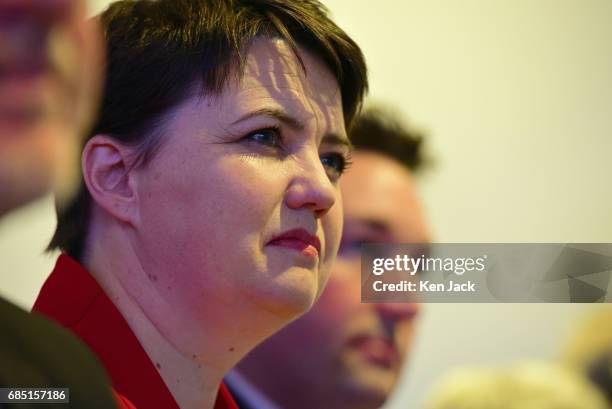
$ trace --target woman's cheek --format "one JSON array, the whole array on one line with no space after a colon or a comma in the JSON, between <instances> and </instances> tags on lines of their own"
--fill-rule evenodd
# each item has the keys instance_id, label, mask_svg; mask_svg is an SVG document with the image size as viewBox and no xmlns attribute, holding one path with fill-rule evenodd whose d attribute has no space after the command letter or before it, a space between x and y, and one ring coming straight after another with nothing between
<instances>
[{"instance_id":1,"label":"woman's cheek","mask_svg":"<svg viewBox=\"0 0 612 409\"><path fill-rule=\"evenodd\" d=\"M288 171L287 166L283 161L273 158L254 156L245 156L241 155L227 160L221 171L235 187L250 197L260 195L265 193L269 194L276 193L277 196L282 196L287 184L286 180ZM265 188L265 192L261 190Z\"/></svg>"}]
</instances>

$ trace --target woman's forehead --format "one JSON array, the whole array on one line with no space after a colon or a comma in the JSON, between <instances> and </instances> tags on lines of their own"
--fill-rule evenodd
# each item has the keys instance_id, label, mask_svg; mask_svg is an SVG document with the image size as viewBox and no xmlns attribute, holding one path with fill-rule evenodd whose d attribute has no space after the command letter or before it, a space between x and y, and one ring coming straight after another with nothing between
<instances>
[{"instance_id":1,"label":"woman's forehead","mask_svg":"<svg viewBox=\"0 0 612 409\"><path fill-rule=\"evenodd\" d=\"M229 128L244 117L286 117L306 128L316 125L317 133L331 133L346 136L341 96L336 79L322 62L308 52L301 52L300 56L305 64L303 68L290 46L284 40L263 38L255 40L248 49L243 73L239 82L229 83L221 94L200 96L195 93L175 112L182 121L187 120L198 126L205 124L207 129L218 128L219 132ZM254 115L258 112L263 113L277 112L277 115Z\"/></svg>"},{"instance_id":2,"label":"woman's forehead","mask_svg":"<svg viewBox=\"0 0 612 409\"><path fill-rule=\"evenodd\" d=\"M332 107L341 106L342 102L338 82L326 65L317 57L301 47L297 51L302 62L299 60L294 51L286 41L276 38L260 38L253 41L248 50L246 61L240 82L236 90L242 94L249 94L253 97L269 95L274 96L298 96L321 105Z\"/></svg>"}]
</instances>

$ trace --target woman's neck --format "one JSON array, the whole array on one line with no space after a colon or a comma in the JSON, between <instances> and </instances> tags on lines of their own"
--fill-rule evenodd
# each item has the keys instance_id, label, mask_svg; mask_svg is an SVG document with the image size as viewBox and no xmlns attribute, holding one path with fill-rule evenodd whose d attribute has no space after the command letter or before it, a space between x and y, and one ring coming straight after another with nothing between
<instances>
[{"instance_id":1,"label":"woman's neck","mask_svg":"<svg viewBox=\"0 0 612 409\"><path fill-rule=\"evenodd\" d=\"M210 356L204 353L189 353L177 346L176 338L185 338L172 336L182 332L188 332L189 325L180 326L181 316L173 316L174 324L162 327L156 324L164 315L157 314L157 310L166 308L165 301L155 293L155 288L148 284L147 272L143 270L135 258L125 254L129 246L122 246L115 240L109 249L106 240L96 240L94 245L89 248L84 262L85 266L96 279L125 319L181 409L213 409L220 384L225 373L237 362L238 358ZM134 283L140 283L135 288Z\"/></svg>"},{"instance_id":2,"label":"woman's neck","mask_svg":"<svg viewBox=\"0 0 612 409\"><path fill-rule=\"evenodd\" d=\"M181 409L197 408L202 409L213 408L219 386L225 374L254 347L289 321L288 317L265 309L245 297L213 291L205 294L191 294L187 303L184 294L169 293L176 271L162 271L151 255L137 249L138 237L129 228L109 220L100 220L105 217L94 211L91 222L84 260L85 267L89 270L121 313L151 360ZM190 292L181 287L180 291Z\"/></svg>"}]
</instances>

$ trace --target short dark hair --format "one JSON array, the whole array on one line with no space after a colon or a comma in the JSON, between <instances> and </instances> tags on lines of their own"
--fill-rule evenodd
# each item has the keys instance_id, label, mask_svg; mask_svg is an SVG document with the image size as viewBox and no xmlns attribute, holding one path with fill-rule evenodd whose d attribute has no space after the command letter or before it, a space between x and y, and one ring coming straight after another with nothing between
<instances>
[{"instance_id":1,"label":"short dark hair","mask_svg":"<svg viewBox=\"0 0 612 409\"><path fill-rule=\"evenodd\" d=\"M345 122L347 129L360 106L367 89L366 65L361 50L350 37L329 18L327 9L316 0L122 0L112 4L100 16L104 31L107 49L107 69L103 101L97 123L87 139L97 134L109 135L124 144L134 147L138 164L142 164L152 157L160 143L166 113L189 96L189 92L194 85L200 85L203 95L216 95L222 92L229 80L239 78L244 64L244 50L257 37L280 37L288 43L304 68L297 50L298 45L310 51L326 65L337 80L340 89ZM57 208L58 225L47 250L60 249L77 259L81 259L87 237L91 198L83 181L78 192L70 203Z\"/></svg>"},{"instance_id":2,"label":"short dark hair","mask_svg":"<svg viewBox=\"0 0 612 409\"><path fill-rule=\"evenodd\" d=\"M352 144L356 150L365 150L380 153L397 161L414 172L420 170L425 162L423 154L424 135L405 126L396 118L396 114L389 110L379 107L366 109L354 119L349 133Z\"/></svg>"}]
</instances>

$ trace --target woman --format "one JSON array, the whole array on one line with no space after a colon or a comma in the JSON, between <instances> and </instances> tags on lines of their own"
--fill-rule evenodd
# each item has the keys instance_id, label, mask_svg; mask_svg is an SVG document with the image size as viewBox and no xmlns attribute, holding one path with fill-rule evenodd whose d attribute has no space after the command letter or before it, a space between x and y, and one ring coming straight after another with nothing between
<instances>
[{"instance_id":1,"label":"woman","mask_svg":"<svg viewBox=\"0 0 612 409\"><path fill-rule=\"evenodd\" d=\"M71 329L91 347L108 371L117 392L137 407L212 408L224 374L256 344L308 309L318 297L326 281L339 244L342 217L338 181L349 161L350 145L345 133L366 89L365 65L359 47L327 17L318 1L161 0L116 2L101 16L107 39L108 64L105 94L100 119L82 152L83 186L77 200L58 214L58 228L50 246L64 251L34 307ZM234 407L231 398L222 385L216 407Z\"/></svg>"}]
</instances>

